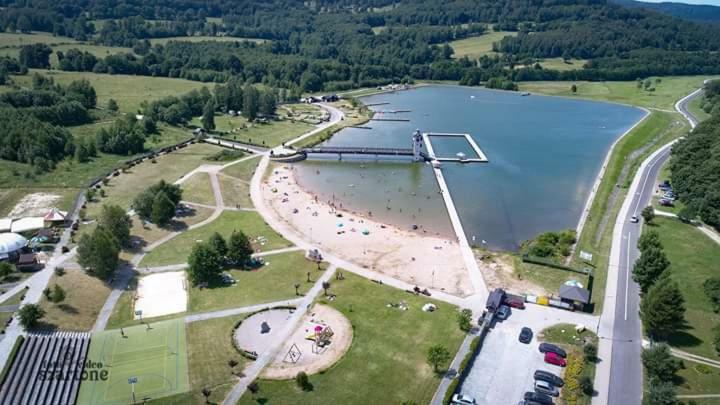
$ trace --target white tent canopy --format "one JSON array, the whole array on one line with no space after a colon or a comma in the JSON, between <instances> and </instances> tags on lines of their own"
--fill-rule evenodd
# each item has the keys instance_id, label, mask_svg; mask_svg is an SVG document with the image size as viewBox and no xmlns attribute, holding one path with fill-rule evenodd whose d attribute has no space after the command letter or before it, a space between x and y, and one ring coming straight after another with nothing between
<instances>
[{"instance_id":1,"label":"white tent canopy","mask_svg":"<svg viewBox=\"0 0 720 405\"><path fill-rule=\"evenodd\" d=\"M6 255L17 251L24 247L27 243L27 239L18 234L12 233L0 233L0 254L4 254Z\"/></svg>"},{"instance_id":2,"label":"white tent canopy","mask_svg":"<svg viewBox=\"0 0 720 405\"><path fill-rule=\"evenodd\" d=\"M10 218L3 218L1 219L0 220L0 232L9 232L11 229L12 219Z\"/></svg>"},{"instance_id":3,"label":"white tent canopy","mask_svg":"<svg viewBox=\"0 0 720 405\"><path fill-rule=\"evenodd\" d=\"M45 221L43 217L26 217L13 221L12 226L12 232L16 233L36 230L44 228Z\"/></svg>"}]
</instances>

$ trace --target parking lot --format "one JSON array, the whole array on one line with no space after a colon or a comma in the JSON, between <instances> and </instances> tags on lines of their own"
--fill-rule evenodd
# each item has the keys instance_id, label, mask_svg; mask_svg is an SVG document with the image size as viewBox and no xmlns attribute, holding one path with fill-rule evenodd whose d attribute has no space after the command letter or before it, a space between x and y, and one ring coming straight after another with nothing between
<instances>
[{"instance_id":1,"label":"parking lot","mask_svg":"<svg viewBox=\"0 0 720 405\"><path fill-rule=\"evenodd\" d=\"M563 377L563 368L545 363L542 355L538 350L537 334L545 327L562 322L584 323L587 327L595 328L589 321L593 318L584 315L534 306L528 306L527 310L515 310L505 322L497 322L487 335L482 348L459 392L475 398L477 404L518 404L526 391L533 391L533 372L539 369L548 371ZM524 344L517 341L522 326L530 326L534 334L531 344Z\"/></svg>"}]
</instances>

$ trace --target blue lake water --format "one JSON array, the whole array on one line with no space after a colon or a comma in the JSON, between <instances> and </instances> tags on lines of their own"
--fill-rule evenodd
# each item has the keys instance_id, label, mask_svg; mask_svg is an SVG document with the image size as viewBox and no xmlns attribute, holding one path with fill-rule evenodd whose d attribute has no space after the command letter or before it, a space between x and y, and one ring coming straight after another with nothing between
<instances>
[{"instance_id":1,"label":"blue lake water","mask_svg":"<svg viewBox=\"0 0 720 405\"><path fill-rule=\"evenodd\" d=\"M614 104L536 95L523 97L518 93L453 86L431 86L362 98L366 104L390 103L372 107L375 111L412 110L408 113L378 113L375 118L403 118L410 122L391 122L369 121L372 130L348 128L335 135L326 145L339 146L409 147L412 131L469 133L488 157L489 163L443 163L442 168L469 240L492 249L515 250L521 242L543 231L575 228L596 177L612 143L645 115L641 109ZM308 160L298 165L300 185L325 198L343 202L344 208L363 213L372 212L373 217L406 229L418 224L424 232L453 235L430 165L404 161L358 161L344 157L342 163L335 160ZM432 143L447 157L460 151L471 157L467 143L454 140L443 143L442 138L435 138Z\"/></svg>"}]
</instances>

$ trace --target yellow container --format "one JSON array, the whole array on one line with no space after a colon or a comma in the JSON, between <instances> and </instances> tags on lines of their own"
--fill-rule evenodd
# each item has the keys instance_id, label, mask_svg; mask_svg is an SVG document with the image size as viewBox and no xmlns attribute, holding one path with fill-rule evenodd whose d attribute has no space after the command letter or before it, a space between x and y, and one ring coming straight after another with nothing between
<instances>
[{"instance_id":1,"label":"yellow container","mask_svg":"<svg viewBox=\"0 0 720 405\"><path fill-rule=\"evenodd\" d=\"M547 296L539 296L537 300L537 304L547 306L549 305L549 300Z\"/></svg>"}]
</instances>

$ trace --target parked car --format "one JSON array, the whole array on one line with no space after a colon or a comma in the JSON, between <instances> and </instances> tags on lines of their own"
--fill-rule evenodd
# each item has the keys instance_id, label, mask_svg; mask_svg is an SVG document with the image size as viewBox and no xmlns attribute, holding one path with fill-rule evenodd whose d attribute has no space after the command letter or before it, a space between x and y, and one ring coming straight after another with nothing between
<instances>
[{"instance_id":1,"label":"parked car","mask_svg":"<svg viewBox=\"0 0 720 405\"><path fill-rule=\"evenodd\" d=\"M497 311L496 316L500 321L504 320L508 318L511 312L510 307L506 305L501 305Z\"/></svg>"},{"instance_id":2,"label":"parked car","mask_svg":"<svg viewBox=\"0 0 720 405\"><path fill-rule=\"evenodd\" d=\"M544 361L547 363L555 365L562 367L566 367L566 362L564 358L555 353L550 352L546 352L544 357Z\"/></svg>"},{"instance_id":3,"label":"parked car","mask_svg":"<svg viewBox=\"0 0 720 405\"><path fill-rule=\"evenodd\" d=\"M563 358L567 357L565 350L558 346L553 344L547 343L541 343L539 346L539 350L541 353L545 353L549 352L554 353L558 355Z\"/></svg>"},{"instance_id":4,"label":"parked car","mask_svg":"<svg viewBox=\"0 0 720 405\"><path fill-rule=\"evenodd\" d=\"M639 218L635 215L633 215L630 220L631 223L637 223L639 222Z\"/></svg>"},{"instance_id":5,"label":"parked car","mask_svg":"<svg viewBox=\"0 0 720 405\"><path fill-rule=\"evenodd\" d=\"M523 327L519 335L519 342L528 344L532 341L533 334L532 330L528 327Z\"/></svg>"},{"instance_id":6,"label":"parked car","mask_svg":"<svg viewBox=\"0 0 720 405\"><path fill-rule=\"evenodd\" d=\"M553 400L550 396L543 394L535 392L526 392L524 395L524 400L529 401L536 402L545 405L553 405Z\"/></svg>"},{"instance_id":7,"label":"parked car","mask_svg":"<svg viewBox=\"0 0 720 405\"><path fill-rule=\"evenodd\" d=\"M503 303L506 305L510 306L512 308L524 309L525 307L525 298L524 296L506 293L504 297L504 299Z\"/></svg>"},{"instance_id":8,"label":"parked car","mask_svg":"<svg viewBox=\"0 0 720 405\"><path fill-rule=\"evenodd\" d=\"M559 390L555 386L545 381L539 380L535 381L534 388L536 392L552 396L559 396Z\"/></svg>"},{"instance_id":9,"label":"parked car","mask_svg":"<svg viewBox=\"0 0 720 405\"><path fill-rule=\"evenodd\" d=\"M666 206L670 207L674 206L673 200L665 198L661 198L658 203L662 206Z\"/></svg>"},{"instance_id":10,"label":"parked car","mask_svg":"<svg viewBox=\"0 0 720 405\"><path fill-rule=\"evenodd\" d=\"M451 402L452 404L463 405L472 405L476 404L475 399L466 395L460 394L454 394Z\"/></svg>"},{"instance_id":11,"label":"parked car","mask_svg":"<svg viewBox=\"0 0 720 405\"><path fill-rule=\"evenodd\" d=\"M677 195L671 192L668 192L664 193L662 198L673 200L675 200L677 197Z\"/></svg>"},{"instance_id":12,"label":"parked car","mask_svg":"<svg viewBox=\"0 0 720 405\"><path fill-rule=\"evenodd\" d=\"M529 400L522 400L518 402L518 405L544 405L543 403L535 401Z\"/></svg>"},{"instance_id":13,"label":"parked car","mask_svg":"<svg viewBox=\"0 0 720 405\"><path fill-rule=\"evenodd\" d=\"M562 387L564 384L564 380L560 377L550 372L542 370L536 370L534 374L534 379L539 380L546 381L557 387Z\"/></svg>"}]
</instances>

